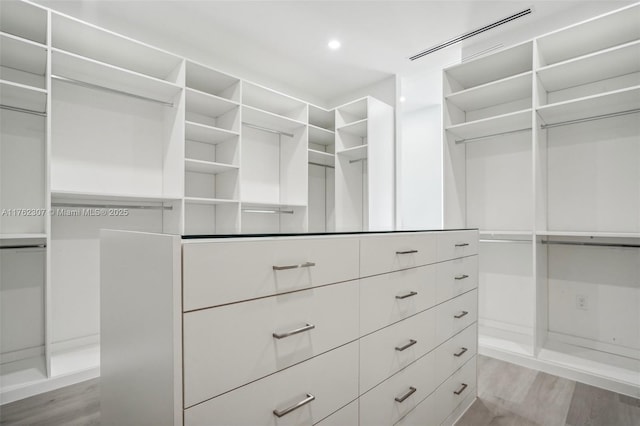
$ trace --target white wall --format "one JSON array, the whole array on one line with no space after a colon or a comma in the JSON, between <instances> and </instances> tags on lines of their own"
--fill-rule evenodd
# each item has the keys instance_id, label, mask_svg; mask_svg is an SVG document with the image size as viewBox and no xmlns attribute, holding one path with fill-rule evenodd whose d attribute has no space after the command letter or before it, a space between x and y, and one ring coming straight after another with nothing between
<instances>
[{"instance_id":1,"label":"white wall","mask_svg":"<svg viewBox=\"0 0 640 426\"><path fill-rule=\"evenodd\" d=\"M372 96L394 107L396 106L397 92L396 74L392 76L370 85L361 88L355 91L344 94L337 98L330 100L327 106L332 108L366 96Z\"/></svg>"}]
</instances>

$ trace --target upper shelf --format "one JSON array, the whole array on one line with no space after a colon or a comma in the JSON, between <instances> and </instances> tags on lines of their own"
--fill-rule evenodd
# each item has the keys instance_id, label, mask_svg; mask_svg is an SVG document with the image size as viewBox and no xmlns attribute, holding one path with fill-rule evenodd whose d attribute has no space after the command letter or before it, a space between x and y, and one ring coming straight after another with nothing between
<instances>
[{"instance_id":1,"label":"upper shelf","mask_svg":"<svg viewBox=\"0 0 640 426\"><path fill-rule=\"evenodd\" d=\"M7 33L42 44L46 44L47 40L47 11L33 4L20 1L0 1L0 31Z\"/></svg>"},{"instance_id":2,"label":"upper shelf","mask_svg":"<svg viewBox=\"0 0 640 426\"><path fill-rule=\"evenodd\" d=\"M185 139L205 143L212 144L214 145L239 136L237 132L210 126L198 123L187 121L185 124Z\"/></svg>"},{"instance_id":3,"label":"upper shelf","mask_svg":"<svg viewBox=\"0 0 640 426\"><path fill-rule=\"evenodd\" d=\"M194 159L185 159L185 170L189 172L203 173L208 174L219 174L239 170L238 166L227 164L200 160Z\"/></svg>"},{"instance_id":4,"label":"upper shelf","mask_svg":"<svg viewBox=\"0 0 640 426\"><path fill-rule=\"evenodd\" d=\"M340 106L336 108L335 125L336 129L355 122L368 118L368 98L365 97Z\"/></svg>"},{"instance_id":5,"label":"upper shelf","mask_svg":"<svg viewBox=\"0 0 640 426\"><path fill-rule=\"evenodd\" d=\"M187 111L192 112L211 117L218 117L238 107L238 103L218 96L189 88L186 88L186 107Z\"/></svg>"},{"instance_id":6,"label":"upper shelf","mask_svg":"<svg viewBox=\"0 0 640 426\"><path fill-rule=\"evenodd\" d=\"M532 42L526 42L490 55L481 57L452 67L445 70L445 75L448 81L450 87L448 91L445 83L445 93L449 93L456 92L485 84L494 81L504 79L511 76L515 76L532 70L533 45Z\"/></svg>"},{"instance_id":7,"label":"upper shelf","mask_svg":"<svg viewBox=\"0 0 640 426\"><path fill-rule=\"evenodd\" d=\"M530 97L532 94L532 71L527 72L472 88L457 92L446 96L445 99L459 108L464 111L476 110L509 102Z\"/></svg>"},{"instance_id":8,"label":"upper shelf","mask_svg":"<svg viewBox=\"0 0 640 426\"><path fill-rule=\"evenodd\" d=\"M545 89L550 92L633 73L640 72L640 39L632 42L558 63L539 69L537 74Z\"/></svg>"},{"instance_id":9,"label":"upper shelf","mask_svg":"<svg viewBox=\"0 0 640 426\"><path fill-rule=\"evenodd\" d=\"M172 103L174 98L183 88L173 83L108 64L56 49L52 49L52 75L58 76L128 94L167 103Z\"/></svg>"},{"instance_id":10,"label":"upper shelf","mask_svg":"<svg viewBox=\"0 0 640 426\"><path fill-rule=\"evenodd\" d=\"M531 129L531 108L523 110L484 119L468 122L447 127L446 130L458 138L462 141L469 139L474 139L488 137L505 133L529 129Z\"/></svg>"},{"instance_id":11,"label":"upper shelf","mask_svg":"<svg viewBox=\"0 0 640 426\"><path fill-rule=\"evenodd\" d=\"M328 110L309 104L309 117L308 124L327 130L332 131L335 129L335 110Z\"/></svg>"},{"instance_id":12,"label":"upper shelf","mask_svg":"<svg viewBox=\"0 0 640 426\"><path fill-rule=\"evenodd\" d=\"M560 102L543 106L537 109L537 112L546 125L550 125L567 121L571 121L628 111L640 108L640 86L634 86L634 87L622 89L572 100Z\"/></svg>"},{"instance_id":13,"label":"upper shelf","mask_svg":"<svg viewBox=\"0 0 640 426\"><path fill-rule=\"evenodd\" d=\"M93 204L97 204L103 202L126 202L149 203L157 203L179 201L179 197L152 196L148 195L103 193L87 192L83 192L51 189L51 198L59 202L62 201L72 202L79 201L90 202Z\"/></svg>"},{"instance_id":14,"label":"upper shelf","mask_svg":"<svg viewBox=\"0 0 640 426\"><path fill-rule=\"evenodd\" d=\"M358 121L352 122L337 128L337 131L347 133L358 137L365 138L367 137L368 120L366 118Z\"/></svg>"},{"instance_id":15,"label":"upper shelf","mask_svg":"<svg viewBox=\"0 0 640 426\"><path fill-rule=\"evenodd\" d=\"M367 144L353 147L338 152L335 154L350 160L360 160L368 158L368 149Z\"/></svg>"},{"instance_id":16,"label":"upper shelf","mask_svg":"<svg viewBox=\"0 0 640 426\"><path fill-rule=\"evenodd\" d=\"M0 33L0 66L22 71L40 76L46 75L47 51L47 47L42 44L27 40L5 33Z\"/></svg>"},{"instance_id":17,"label":"upper shelf","mask_svg":"<svg viewBox=\"0 0 640 426\"><path fill-rule=\"evenodd\" d=\"M636 4L626 8L576 24L570 27L562 29L541 37L537 40L537 44L541 62L545 65L549 65L627 43L640 38L640 4Z\"/></svg>"},{"instance_id":18,"label":"upper shelf","mask_svg":"<svg viewBox=\"0 0 640 426\"><path fill-rule=\"evenodd\" d=\"M77 20L73 18L53 13L52 18L52 46L58 49L72 53L123 69L175 83L178 75L177 71L182 62L182 59L166 52L120 35Z\"/></svg>"},{"instance_id":19,"label":"upper shelf","mask_svg":"<svg viewBox=\"0 0 640 426\"><path fill-rule=\"evenodd\" d=\"M320 151L309 149L308 152L308 160L310 163L314 163L318 165L335 166L335 154Z\"/></svg>"},{"instance_id":20,"label":"upper shelf","mask_svg":"<svg viewBox=\"0 0 640 426\"><path fill-rule=\"evenodd\" d=\"M46 113L47 95L47 90L2 80L0 80L0 104L10 107L44 114Z\"/></svg>"},{"instance_id":21,"label":"upper shelf","mask_svg":"<svg viewBox=\"0 0 640 426\"><path fill-rule=\"evenodd\" d=\"M242 108L242 122L257 126L277 132L291 133L302 127L307 125L303 122L299 121L249 106L243 105Z\"/></svg>"},{"instance_id":22,"label":"upper shelf","mask_svg":"<svg viewBox=\"0 0 640 426\"><path fill-rule=\"evenodd\" d=\"M258 109L294 120L306 123L307 117L307 104L304 102L289 96L255 84L246 82L243 84L242 99L243 105L249 106Z\"/></svg>"},{"instance_id":23,"label":"upper shelf","mask_svg":"<svg viewBox=\"0 0 640 426\"><path fill-rule=\"evenodd\" d=\"M187 60L186 67L186 86L195 90L233 101L237 103L240 99L239 79L196 63Z\"/></svg>"},{"instance_id":24,"label":"upper shelf","mask_svg":"<svg viewBox=\"0 0 640 426\"><path fill-rule=\"evenodd\" d=\"M335 132L319 127L309 124L309 143L313 143L323 145L331 145L335 143Z\"/></svg>"}]
</instances>

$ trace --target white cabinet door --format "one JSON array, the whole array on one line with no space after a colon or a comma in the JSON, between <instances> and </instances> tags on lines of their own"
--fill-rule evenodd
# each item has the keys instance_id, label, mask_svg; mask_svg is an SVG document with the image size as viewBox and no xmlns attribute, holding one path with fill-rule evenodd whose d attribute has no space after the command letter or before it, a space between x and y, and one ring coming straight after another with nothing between
<instances>
[{"instance_id":1,"label":"white cabinet door","mask_svg":"<svg viewBox=\"0 0 640 426\"><path fill-rule=\"evenodd\" d=\"M436 422L433 424L440 424L471 394L475 394L476 390L476 357L474 357L458 370L445 382L435 391Z\"/></svg>"},{"instance_id":2,"label":"white cabinet door","mask_svg":"<svg viewBox=\"0 0 640 426\"><path fill-rule=\"evenodd\" d=\"M185 311L205 308L250 299L359 278L358 240L350 238L324 238L230 241L219 240L215 242L188 242L183 244L183 293Z\"/></svg>"},{"instance_id":3,"label":"white cabinet door","mask_svg":"<svg viewBox=\"0 0 640 426\"><path fill-rule=\"evenodd\" d=\"M469 292L441 304L436 307L436 340L438 344L447 340L452 336L465 328L477 320L477 309L478 305L477 296L477 290L473 290Z\"/></svg>"},{"instance_id":4,"label":"white cabinet door","mask_svg":"<svg viewBox=\"0 0 640 426\"><path fill-rule=\"evenodd\" d=\"M322 353L358 338L358 282L357 280L223 306L184 314L184 387L185 403L187 407Z\"/></svg>"},{"instance_id":5,"label":"white cabinet door","mask_svg":"<svg viewBox=\"0 0 640 426\"><path fill-rule=\"evenodd\" d=\"M342 408L328 417L315 425L319 426L358 426L358 410L359 404L357 399L346 406Z\"/></svg>"},{"instance_id":6,"label":"white cabinet door","mask_svg":"<svg viewBox=\"0 0 640 426\"><path fill-rule=\"evenodd\" d=\"M436 262L437 233L416 233L414 234L388 235L363 236L360 245L360 272L363 277L420 266Z\"/></svg>"},{"instance_id":7,"label":"white cabinet door","mask_svg":"<svg viewBox=\"0 0 640 426\"><path fill-rule=\"evenodd\" d=\"M468 327L444 343L435 350L436 372L437 384L443 383L453 372L457 370L477 353L477 325L473 324Z\"/></svg>"},{"instance_id":8,"label":"white cabinet door","mask_svg":"<svg viewBox=\"0 0 640 426\"><path fill-rule=\"evenodd\" d=\"M324 354L207 401L185 410L185 426L252 426L259 425L272 426L295 425L310 426L318 422L356 398L358 394L358 343L354 342Z\"/></svg>"},{"instance_id":9,"label":"white cabinet door","mask_svg":"<svg viewBox=\"0 0 640 426\"><path fill-rule=\"evenodd\" d=\"M438 261L442 261L462 257L473 255L478 253L478 231L474 230L464 231L451 231L438 233L437 244L437 257Z\"/></svg>"},{"instance_id":10,"label":"white cabinet door","mask_svg":"<svg viewBox=\"0 0 640 426\"><path fill-rule=\"evenodd\" d=\"M478 255L454 259L443 262L437 263L437 278L436 303L440 303L462 294L477 287L478 283Z\"/></svg>"}]
</instances>

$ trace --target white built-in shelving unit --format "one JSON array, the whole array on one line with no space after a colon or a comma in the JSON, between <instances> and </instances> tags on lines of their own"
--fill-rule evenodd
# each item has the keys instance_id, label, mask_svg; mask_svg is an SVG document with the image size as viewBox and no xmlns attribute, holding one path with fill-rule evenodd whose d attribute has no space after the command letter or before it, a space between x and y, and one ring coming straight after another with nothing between
<instances>
[{"instance_id":1,"label":"white built-in shelving unit","mask_svg":"<svg viewBox=\"0 0 640 426\"><path fill-rule=\"evenodd\" d=\"M322 232L344 227L335 213L336 197L349 197L350 193L337 191L336 186L352 183L335 180L336 123L344 118L333 109L326 109L43 7L19 0L0 1L0 209L9 212L0 218L0 403L7 402L99 375L99 302L100 298L99 229L115 229L176 234L208 234ZM368 184L380 197L392 198L393 155L378 159L381 180ZM371 98L381 113L367 117L369 130L393 119L393 109ZM368 155L377 150L393 150L393 134L387 131L369 144Z\"/></svg>"},{"instance_id":2,"label":"white built-in shelving unit","mask_svg":"<svg viewBox=\"0 0 640 426\"><path fill-rule=\"evenodd\" d=\"M481 236L480 263L479 323L481 352L639 397L640 389L640 153L640 5L636 4L534 39L444 71L445 227L479 227Z\"/></svg>"}]
</instances>

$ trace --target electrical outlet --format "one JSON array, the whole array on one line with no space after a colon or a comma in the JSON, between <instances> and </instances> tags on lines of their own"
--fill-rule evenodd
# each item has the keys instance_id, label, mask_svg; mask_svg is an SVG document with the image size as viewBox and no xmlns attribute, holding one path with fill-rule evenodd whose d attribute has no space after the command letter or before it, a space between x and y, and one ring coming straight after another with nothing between
<instances>
[{"instance_id":1,"label":"electrical outlet","mask_svg":"<svg viewBox=\"0 0 640 426\"><path fill-rule=\"evenodd\" d=\"M585 295L577 295L576 298L576 308L579 309L584 310L588 310L588 297Z\"/></svg>"}]
</instances>

